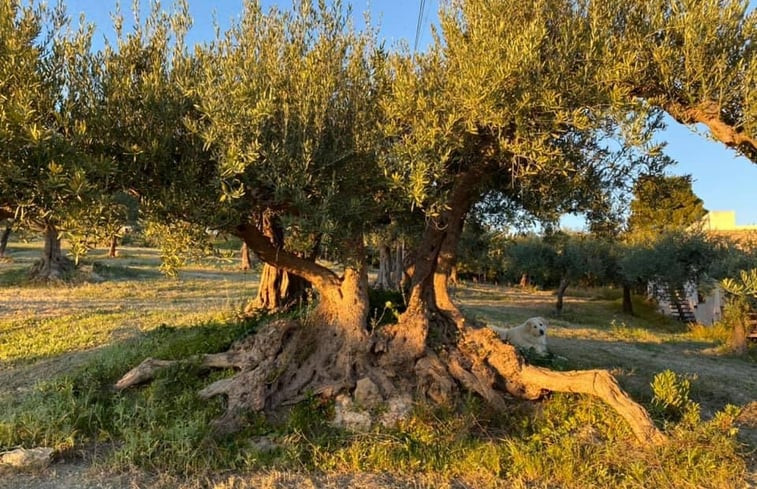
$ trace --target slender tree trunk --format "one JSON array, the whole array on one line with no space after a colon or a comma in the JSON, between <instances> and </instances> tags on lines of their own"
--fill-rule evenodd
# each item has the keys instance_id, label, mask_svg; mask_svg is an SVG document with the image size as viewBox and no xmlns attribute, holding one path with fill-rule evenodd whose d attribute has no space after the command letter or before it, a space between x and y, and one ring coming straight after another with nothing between
<instances>
[{"instance_id":1,"label":"slender tree trunk","mask_svg":"<svg viewBox=\"0 0 757 489\"><path fill-rule=\"evenodd\" d=\"M53 224L47 223L44 232L45 241L43 253L41 258L34 266L31 271L32 278L40 280L60 280L65 279L68 274L74 270L74 264L62 254L61 245L57 230Z\"/></svg>"},{"instance_id":2,"label":"slender tree trunk","mask_svg":"<svg viewBox=\"0 0 757 489\"><path fill-rule=\"evenodd\" d=\"M437 307L445 314L453 320L458 327L462 327L465 320L462 313L454 303L449 294L449 282L455 268L457 256L457 249L462 232L465 218L472 202L464 202L459 212L452 212L448 223L447 228L437 259L437 265L434 271L434 294Z\"/></svg>"},{"instance_id":3,"label":"slender tree trunk","mask_svg":"<svg viewBox=\"0 0 757 489\"><path fill-rule=\"evenodd\" d=\"M391 280L393 287L398 290L402 290L405 279L405 263L404 265L405 256L404 241L401 239L396 242L392 265Z\"/></svg>"},{"instance_id":4,"label":"slender tree trunk","mask_svg":"<svg viewBox=\"0 0 757 489\"><path fill-rule=\"evenodd\" d=\"M391 250L388 244L383 243L379 245L379 269L377 279L374 286L378 289L394 289L394 282L392 279L392 264Z\"/></svg>"},{"instance_id":5,"label":"slender tree trunk","mask_svg":"<svg viewBox=\"0 0 757 489\"><path fill-rule=\"evenodd\" d=\"M530 286L530 277L528 273L523 273L520 278L519 285L521 288L525 288L529 286Z\"/></svg>"},{"instance_id":6,"label":"slender tree trunk","mask_svg":"<svg viewBox=\"0 0 757 489\"><path fill-rule=\"evenodd\" d=\"M0 236L0 258L5 257L6 249L7 249L7 245L11 231L11 226L12 225L8 224Z\"/></svg>"},{"instance_id":7,"label":"slender tree trunk","mask_svg":"<svg viewBox=\"0 0 757 489\"><path fill-rule=\"evenodd\" d=\"M110 237L110 242L108 256L110 258L114 258L117 256L118 236L114 235Z\"/></svg>"},{"instance_id":8,"label":"slender tree trunk","mask_svg":"<svg viewBox=\"0 0 757 489\"><path fill-rule=\"evenodd\" d=\"M245 271L250 270L252 266L251 261L251 253L247 244L243 242L241 249L241 269Z\"/></svg>"},{"instance_id":9,"label":"slender tree trunk","mask_svg":"<svg viewBox=\"0 0 757 489\"><path fill-rule=\"evenodd\" d=\"M565 292L569 285L569 281L565 278L562 278L559 284L557 291L557 296L556 309L557 313L561 313L563 310L563 301Z\"/></svg>"},{"instance_id":10,"label":"slender tree trunk","mask_svg":"<svg viewBox=\"0 0 757 489\"><path fill-rule=\"evenodd\" d=\"M439 334L434 336L440 341L451 341L454 330L463 327L464 317L448 295L448 279L456 260L456 251L466 214L478 196L477 186L483 178L483 167L460 174L451 192L448 208L437 220L426 225L420 244L414 253L407 308L396 325L385 327L382 332L386 338L385 354L380 358L383 365L401 369L409 368L426 353L429 328L434 327Z\"/></svg>"},{"instance_id":11,"label":"slender tree trunk","mask_svg":"<svg viewBox=\"0 0 757 489\"><path fill-rule=\"evenodd\" d=\"M631 287L627 284L623 284L622 289L622 310L624 314L634 315L633 306L631 296Z\"/></svg>"}]
</instances>

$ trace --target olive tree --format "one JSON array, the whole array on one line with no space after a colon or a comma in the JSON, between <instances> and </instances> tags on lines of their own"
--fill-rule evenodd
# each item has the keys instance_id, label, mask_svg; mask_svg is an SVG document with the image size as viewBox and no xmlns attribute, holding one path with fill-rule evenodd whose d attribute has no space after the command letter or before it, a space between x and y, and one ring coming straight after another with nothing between
<instances>
[{"instance_id":1,"label":"olive tree","mask_svg":"<svg viewBox=\"0 0 757 489\"><path fill-rule=\"evenodd\" d=\"M662 110L673 110L660 99L633 90L646 80L631 61L638 51L634 35L648 28L648 19L630 17L644 5L570 1L530 2L472 0L450 3L441 13L441 31L427 53L385 55L368 31L358 34L347 26L338 3L333 9L298 1L292 12L262 12L257 2L247 3L243 20L212 46L186 57L186 63L163 61L156 79L170 80L178 64L190 70L168 97L187 100L179 128L197 150L186 154L184 145L173 145L167 158L145 161L147 181L135 179L135 187L164 211L191 222L231 229L265 262L310 281L320 298L308 320L273 322L240 349L203 358L208 366L236 366L241 372L205 388L203 395L227 394L229 401L224 426L235 426L243 409L270 409L312 393L330 395L353 389L358 379L369 379L385 399L410 389L438 403L452 402L461 388L476 392L496 408L504 408L508 394L535 400L549 390L596 394L623 415L639 438L654 443L665 440L645 411L622 391L613 377L605 371L554 372L523 363L516 351L489 331L471 326L448 295L447 286L466 215L487 192L497 191L516 207L541 210L546 216L598 198L620 178L656 163L656 149L648 143ZM369 331L366 322L367 302L363 234L385 220L387 209L399 205L414 212L425 223L413 254L408 308L396 324ZM313 233L333 246L342 267L340 272L292 252L270 240L254 217L269 210L307 237ZM120 388L150 377L156 364L148 362L121 379ZM734 38L749 39L749 28L722 21ZM173 176L182 183L178 195L159 190L174 184L161 175ZM618 136L618 146L605 142Z\"/></svg>"},{"instance_id":2,"label":"olive tree","mask_svg":"<svg viewBox=\"0 0 757 489\"><path fill-rule=\"evenodd\" d=\"M60 236L64 233L75 237L88 232L88 222L97 218L100 210L107 207L108 197L102 185L111 175L109 162L85 150L91 137L87 121L94 108L93 61L91 50L92 25L83 25L74 31L61 3L53 9L20 6L19 2L5 0L0 3L0 131L3 143L0 153L0 217L12 217L16 226L42 231L45 237L43 256L32 271L33 276L42 279L62 279L73 267L61 251Z\"/></svg>"}]
</instances>

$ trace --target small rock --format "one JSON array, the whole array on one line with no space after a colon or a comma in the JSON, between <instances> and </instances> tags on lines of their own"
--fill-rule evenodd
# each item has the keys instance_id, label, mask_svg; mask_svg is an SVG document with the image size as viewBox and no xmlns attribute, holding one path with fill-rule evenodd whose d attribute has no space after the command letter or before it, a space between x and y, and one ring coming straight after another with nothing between
<instances>
[{"instance_id":1,"label":"small rock","mask_svg":"<svg viewBox=\"0 0 757 489\"><path fill-rule=\"evenodd\" d=\"M370 408L375 406L383 401L383 399L380 393L379 389L373 381L367 377L365 377L357 381L356 387L354 393L354 400L363 407Z\"/></svg>"},{"instance_id":2,"label":"small rock","mask_svg":"<svg viewBox=\"0 0 757 489\"><path fill-rule=\"evenodd\" d=\"M251 440L252 445L258 452L265 453L269 453L274 451L279 448L279 445L273 441L270 437L264 436L259 436L261 437L256 437Z\"/></svg>"},{"instance_id":3,"label":"small rock","mask_svg":"<svg viewBox=\"0 0 757 489\"><path fill-rule=\"evenodd\" d=\"M336 397L335 409L335 415L332 424L333 426L355 432L364 432L369 430L371 426L371 418L368 413L355 410L352 400L349 396L343 394Z\"/></svg>"},{"instance_id":4,"label":"small rock","mask_svg":"<svg viewBox=\"0 0 757 489\"><path fill-rule=\"evenodd\" d=\"M390 398L387 402L387 411L382 414L380 421L383 426L387 428L394 427L401 421L407 419L411 412L413 407L412 398L410 395L406 394Z\"/></svg>"},{"instance_id":5,"label":"small rock","mask_svg":"<svg viewBox=\"0 0 757 489\"><path fill-rule=\"evenodd\" d=\"M45 467L50 464L53 449L45 447L39 447L30 449L19 448L0 454L0 467L5 466L18 469L40 469Z\"/></svg>"}]
</instances>

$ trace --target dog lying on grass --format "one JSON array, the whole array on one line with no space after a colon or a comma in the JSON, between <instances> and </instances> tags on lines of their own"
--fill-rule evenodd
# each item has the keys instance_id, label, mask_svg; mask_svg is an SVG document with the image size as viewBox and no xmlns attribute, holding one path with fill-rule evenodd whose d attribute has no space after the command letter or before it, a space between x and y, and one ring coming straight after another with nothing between
<instances>
[{"instance_id":1,"label":"dog lying on grass","mask_svg":"<svg viewBox=\"0 0 757 489\"><path fill-rule=\"evenodd\" d=\"M543 355L547 355L547 343L546 339L547 323L545 319L541 317L534 317L527 320L522 325L507 329L494 326L490 326L500 337L503 340L517 347L527 350L533 348L536 353Z\"/></svg>"}]
</instances>

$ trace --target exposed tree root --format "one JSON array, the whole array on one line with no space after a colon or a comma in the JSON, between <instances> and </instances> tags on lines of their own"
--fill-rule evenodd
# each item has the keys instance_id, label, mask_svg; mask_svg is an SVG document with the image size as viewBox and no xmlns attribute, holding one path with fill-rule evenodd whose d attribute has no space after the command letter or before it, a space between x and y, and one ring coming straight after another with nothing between
<instances>
[{"instance_id":1,"label":"exposed tree root","mask_svg":"<svg viewBox=\"0 0 757 489\"><path fill-rule=\"evenodd\" d=\"M493 368L505 381L509 392L524 398L535 398L548 391L588 394L599 398L615 410L627 422L638 439L643 442L656 445L665 442L666 438L655 426L651 418L644 408L634 401L622 390L613 376L607 370L594 370L559 372L525 364L516 353L513 346L502 343L491 330L467 330L462 344L463 348L481 359Z\"/></svg>"},{"instance_id":2,"label":"exposed tree root","mask_svg":"<svg viewBox=\"0 0 757 489\"><path fill-rule=\"evenodd\" d=\"M495 333L487 329L461 329L457 340L436 353L428 348L418 351L418 338L401 336L396 328L389 328L389 336L384 333L373 337L374 349L369 351L364 345L357 345L335 328L309 325L289 320L279 320L266 325L256 334L237 342L228 352L187 359L208 368L234 368L240 370L235 376L214 382L199 393L203 399L223 394L228 398L226 414L214 424L221 433L241 428L242 413L249 411L270 411L280 406L298 402L310 395L330 397L354 391L358 380L368 378L379 390L378 396L386 400L399 393L415 391L416 395L441 404L453 404L463 389L479 393L494 409L505 410L508 395L526 399L538 399L549 391L589 394L600 398L624 418L638 439L645 443L659 444L667 439L654 425L648 414L623 391L610 373L602 370L559 372L527 365L512 346L502 342ZM148 359L120 379L115 387L122 389L151 380L158 370L180 362Z\"/></svg>"}]
</instances>

